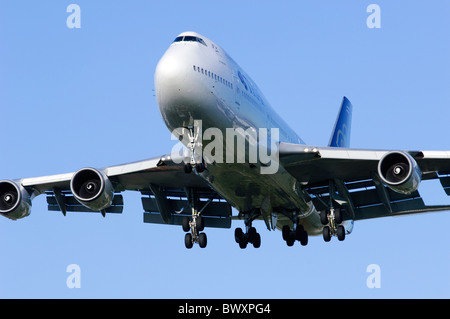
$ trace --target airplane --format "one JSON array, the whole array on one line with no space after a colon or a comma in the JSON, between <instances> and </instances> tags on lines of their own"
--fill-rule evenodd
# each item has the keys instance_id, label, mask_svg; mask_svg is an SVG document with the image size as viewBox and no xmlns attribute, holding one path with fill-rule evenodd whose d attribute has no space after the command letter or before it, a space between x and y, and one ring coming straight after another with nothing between
<instances>
[{"instance_id":1,"label":"airplane","mask_svg":"<svg viewBox=\"0 0 450 319\"><path fill-rule=\"evenodd\" d=\"M104 217L111 213L122 213L124 204L121 191L137 191L142 193L143 219L144 223L179 225L185 233L184 246L189 249L196 243L202 248L207 247L206 227L231 228L232 220L244 220L245 229L237 227L233 233L236 243L244 250L250 243L257 249L261 244L261 236L252 223L256 220L262 220L268 230L280 230L283 239L289 247L297 241L307 246L309 236L322 236L326 243L335 237L342 242L352 231L355 221L374 218L450 210L450 205L426 205L417 190L422 180L438 179L447 195L450 195L450 151L390 150L350 149L350 137L353 106L347 97L343 97L328 146L307 145L283 120L271 106L250 76L215 42L196 32L183 32L176 37L157 64L154 76L156 98L163 121L178 143L170 153L141 161L101 168L86 167L74 172L48 176L0 181L0 214L12 220L17 220L30 215L33 198L45 194L49 211L61 211L65 217L68 212L98 212Z\"/></svg>"}]
</instances>

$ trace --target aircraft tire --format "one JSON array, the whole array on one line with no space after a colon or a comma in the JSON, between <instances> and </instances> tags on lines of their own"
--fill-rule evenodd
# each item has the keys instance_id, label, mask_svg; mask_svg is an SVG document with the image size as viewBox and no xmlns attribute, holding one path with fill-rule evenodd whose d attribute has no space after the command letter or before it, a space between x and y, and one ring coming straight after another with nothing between
<instances>
[{"instance_id":1,"label":"aircraft tire","mask_svg":"<svg viewBox=\"0 0 450 319\"><path fill-rule=\"evenodd\" d=\"M235 231L235 239L236 243L240 243L242 239L244 234L243 233L242 229L240 228L236 228Z\"/></svg>"},{"instance_id":2,"label":"aircraft tire","mask_svg":"<svg viewBox=\"0 0 450 319\"><path fill-rule=\"evenodd\" d=\"M204 229L204 220L202 216L198 216L196 219L196 223L197 231L203 231Z\"/></svg>"},{"instance_id":3,"label":"aircraft tire","mask_svg":"<svg viewBox=\"0 0 450 319\"><path fill-rule=\"evenodd\" d=\"M254 236L253 241L252 243L254 248L259 248L261 245L261 237L259 233L256 233Z\"/></svg>"},{"instance_id":4,"label":"aircraft tire","mask_svg":"<svg viewBox=\"0 0 450 319\"><path fill-rule=\"evenodd\" d=\"M199 239L199 245L201 248L205 248L207 245L207 237L205 233L200 233L199 236L198 241Z\"/></svg>"},{"instance_id":5,"label":"aircraft tire","mask_svg":"<svg viewBox=\"0 0 450 319\"><path fill-rule=\"evenodd\" d=\"M331 231L329 227L328 226L324 226L323 229L323 237L325 242L329 242L331 239Z\"/></svg>"},{"instance_id":6,"label":"aircraft tire","mask_svg":"<svg viewBox=\"0 0 450 319\"><path fill-rule=\"evenodd\" d=\"M182 227L183 231L187 232L190 231L189 218L187 217L183 217L182 222Z\"/></svg>"},{"instance_id":7,"label":"aircraft tire","mask_svg":"<svg viewBox=\"0 0 450 319\"><path fill-rule=\"evenodd\" d=\"M191 249L193 246L192 237L191 233L186 233L185 238L185 245L187 249Z\"/></svg>"},{"instance_id":8,"label":"aircraft tire","mask_svg":"<svg viewBox=\"0 0 450 319\"><path fill-rule=\"evenodd\" d=\"M339 241L341 241L345 240L345 228L341 225L339 225L337 229L337 236Z\"/></svg>"}]
</instances>

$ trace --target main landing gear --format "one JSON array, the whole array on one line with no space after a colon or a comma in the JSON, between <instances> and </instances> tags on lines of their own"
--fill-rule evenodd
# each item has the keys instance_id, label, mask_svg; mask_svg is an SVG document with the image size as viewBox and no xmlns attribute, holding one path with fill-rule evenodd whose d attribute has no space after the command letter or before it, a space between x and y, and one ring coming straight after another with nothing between
<instances>
[{"instance_id":1,"label":"main landing gear","mask_svg":"<svg viewBox=\"0 0 450 319\"><path fill-rule=\"evenodd\" d=\"M261 235L257 232L255 227L252 227L252 223L260 214L259 210L255 210L250 213L245 214L245 223L246 233L243 232L242 228L235 228L235 240L239 245L240 249L244 249L247 247L248 243L252 244L254 248L259 248L261 244Z\"/></svg>"},{"instance_id":2,"label":"main landing gear","mask_svg":"<svg viewBox=\"0 0 450 319\"><path fill-rule=\"evenodd\" d=\"M295 215L291 218L293 222L293 227L292 231L289 225L284 225L282 228L282 237L283 239L289 247L293 246L296 240L298 240L302 246L306 246L308 243L308 235L303 226L299 222L298 214L293 214Z\"/></svg>"},{"instance_id":3,"label":"main landing gear","mask_svg":"<svg viewBox=\"0 0 450 319\"><path fill-rule=\"evenodd\" d=\"M192 248L194 243L198 243L201 248L205 248L207 244L207 238L206 234L202 232L204 229L204 221L203 217L198 214L193 208L192 211L192 220L185 216L182 221L182 225L183 231L187 232L185 235L185 245L188 249Z\"/></svg>"},{"instance_id":4,"label":"main landing gear","mask_svg":"<svg viewBox=\"0 0 450 319\"><path fill-rule=\"evenodd\" d=\"M199 210L196 209L198 202L195 195L195 190L192 188L186 188L185 191L187 195L189 205L191 208L191 218L185 216L182 220L182 227L183 231L187 232L185 235L185 244L186 248L191 249L194 243L198 243L201 248L205 248L207 244L207 236L203 231L205 226L204 219L201 215L202 211L211 203L212 199L205 203L201 209Z\"/></svg>"},{"instance_id":5,"label":"main landing gear","mask_svg":"<svg viewBox=\"0 0 450 319\"><path fill-rule=\"evenodd\" d=\"M303 226L298 224L295 230L291 230L289 226L288 225L284 225L282 229L282 237L284 241L285 239L287 246L289 246L290 247L294 245L295 241L298 240L302 246L306 246L308 242L308 235Z\"/></svg>"},{"instance_id":6,"label":"main landing gear","mask_svg":"<svg viewBox=\"0 0 450 319\"><path fill-rule=\"evenodd\" d=\"M323 230L323 237L325 242L329 242L332 236L337 236L338 240L341 241L345 240L345 229L343 225L340 224L343 222L342 213L339 209L332 208L320 212L320 219L322 224L324 225Z\"/></svg>"}]
</instances>

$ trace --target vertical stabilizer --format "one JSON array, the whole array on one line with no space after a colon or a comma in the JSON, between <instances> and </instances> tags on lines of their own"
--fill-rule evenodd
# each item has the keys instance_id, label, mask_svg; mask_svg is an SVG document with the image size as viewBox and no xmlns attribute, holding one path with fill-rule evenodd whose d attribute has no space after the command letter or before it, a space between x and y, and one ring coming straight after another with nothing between
<instances>
[{"instance_id":1,"label":"vertical stabilizer","mask_svg":"<svg viewBox=\"0 0 450 319\"><path fill-rule=\"evenodd\" d=\"M347 148L350 147L351 122L352 116L352 105L348 99L344 95L342 102L335 124L328 146L333 147L343 147Z\"/></svg>"}]
</instances>

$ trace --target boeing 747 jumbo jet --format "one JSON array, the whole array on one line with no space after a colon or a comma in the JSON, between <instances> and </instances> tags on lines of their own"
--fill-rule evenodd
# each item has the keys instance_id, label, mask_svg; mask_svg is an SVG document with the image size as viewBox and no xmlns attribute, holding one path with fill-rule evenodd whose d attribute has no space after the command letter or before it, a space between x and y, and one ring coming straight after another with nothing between
<instances>
[{"instance_id":1,"label":"boeing 747 jumbo jet","mask_svg":"<svg viewBox=\"0 0 450 319\"><path fill-rule=\"evenodd\" d=\"M349 149L351 125L352 103L344 96L327 148L307 145L275 112L251 78L218 44L195 32L185 32L176 37L157 65L154 78L158 106L165 124L179 142L165 155L132 163L102 168L83 168L74 173L0 181L0 214L12 220L24 218L30 214L32 199L41 194L46 194L49 211L76 212L121 213L124 205L121 191L141 191L144 223L181 225L185 233L185 246L191 249L196 242L203 248L207 245L205 227L231 228L231 220L245 220L245 229L235 228L235 240L241 249L250 243L257 249L261 244L261 237L253 225L254 220L263 220L268 230L281 230L283 239L289 247L297 241L306 246L309 235L322 235L326 243L335 235L341 242L352 230L354 221L371 218L450 210L450 205L426 206L417 190L422 180L439 179L445 192L450 196L450 151L422 151Z\"/></svg>"}]
</instances>

